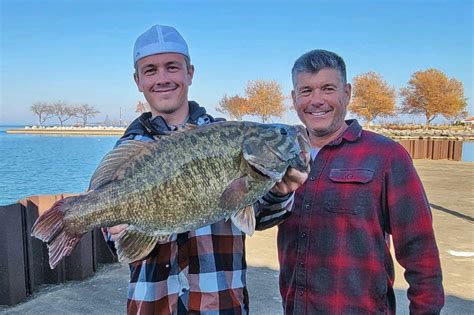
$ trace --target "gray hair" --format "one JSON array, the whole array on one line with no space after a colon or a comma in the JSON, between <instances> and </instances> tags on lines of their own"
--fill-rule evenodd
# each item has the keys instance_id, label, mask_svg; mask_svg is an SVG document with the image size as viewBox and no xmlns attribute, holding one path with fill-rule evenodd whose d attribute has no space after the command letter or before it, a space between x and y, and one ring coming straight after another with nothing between
<instances>
[{"instance_id":1,"label":"gray hair","mask_svg":"<svg viewBox=\"0 0 474 315\"><path fill-rule=\"evenodd\" d=\"M347 84L346 72L346 68L344 60L338 55L336 53L320 49L316 49L308 52L299 57L295 62L292 69L292 78L293 86L295 86L296 81L296 77L298 74L303 72L315 74L321 70L325 68L330 68L339 71L343 84Z\"/></svg>"}]
</instances>

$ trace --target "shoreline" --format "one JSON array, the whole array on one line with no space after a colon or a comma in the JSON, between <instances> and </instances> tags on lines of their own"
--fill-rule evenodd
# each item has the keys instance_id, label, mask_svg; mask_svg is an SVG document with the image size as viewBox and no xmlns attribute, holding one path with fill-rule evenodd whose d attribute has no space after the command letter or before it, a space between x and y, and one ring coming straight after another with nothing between
<instances>
[{"instance_id":1,"label":"shoreline","mask_svg":"<svg viewBox=\"0 0 474 315\"><path fill-rule=\"evenodd\" d=\"M85 127L87 128L79 127L57 127L55 128L30 128L8 129L5 132L8 134L29 134L70 135L114 135L121 136L125 132L125 128L113 127Z\"/></svg>"},{"instance_id":2,"label":"shoreline","mask_svg":"<svg viewBox=\"0 0 474 315\"><path fill-rule=\"evenodd\" d=\"M394 140L423 139L456 140L454 141L474 141L474 134L472 131L462 132L452 132L448 130L407 130L399 131L383 129L369 128L366 130L378 133ZM122 127L104 127L38 127L7 129L4 131L8 134L34 134L57 135L108 135L121 136L125 132L126 128Z\"/></svg>"}]
</instances>

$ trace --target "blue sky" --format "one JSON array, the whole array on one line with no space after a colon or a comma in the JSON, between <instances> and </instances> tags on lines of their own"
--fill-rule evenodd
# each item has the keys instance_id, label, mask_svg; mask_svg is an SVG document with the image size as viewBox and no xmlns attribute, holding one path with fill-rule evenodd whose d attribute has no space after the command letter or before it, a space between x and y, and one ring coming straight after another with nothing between
<instances>
[{"instance_id":1,"label":"blue sky","mask_svg":"<svg viewBox=\"0 0 474 315\"><path fill-rule=\"evenodd\" d=\"M156 23L175 26L187 41L196 70L189 96L208 108L211 114L216 114L215 108L224 94L243 94L247 81L256 79L275 80L282 85L284 93L289 95L291 88L290 70L295 59L311 49L320 48L335 51L346 60L349 80L362 72L375 71L381 74L388 83L396 88L404 87L415 71L436 68L463 82L470 115L474 115L473 98L473 5L471 0L429 1L296 1L120 1L91 1L71 0L42 1L1 0L1 83L0 124L35 124L36 118L29 109L32 103L38 101L50 102L60 100L70 103L89 103L102 112L92 121L102 121L106 115L117 120L121 109L123 119L132 119L137 115L134 111L136 102L143 99L133 81L132 49L136 37ZM294 113L290 112L283 120L287 122L297 122ZM420 117L409 121L424 121ZM46 123L57 123L53 118Z\"/></svg>"}]
</instances>

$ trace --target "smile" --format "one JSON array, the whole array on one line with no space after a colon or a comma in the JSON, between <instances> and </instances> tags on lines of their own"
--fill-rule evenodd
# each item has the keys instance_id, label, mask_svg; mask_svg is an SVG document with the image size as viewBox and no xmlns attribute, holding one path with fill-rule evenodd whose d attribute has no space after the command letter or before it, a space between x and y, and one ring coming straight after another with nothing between
<instances>
[{"instance_id":1,"label":"smile","mask_svg":"<svg viewBox=\"0 0 474 315\"><path fill-rule=\"evenodd\" d=\"M312 116L320 117L323 116L328 113L332 111L331 110L327 110L327 111L310 112L306 112L306 114L308 114Z\"/></svg>"},{"instance_id":2,"label":"smile","mask_svg":"<svg viewBox=\"0 0 474 315\"><path fill-rule=\"evenodd\" d=\"M172 87L174 88L168 88L154 89L153 92L160 93L164 93L171 92L177 89L175 88L177 87Z\"/></svg>"}]
</instances>

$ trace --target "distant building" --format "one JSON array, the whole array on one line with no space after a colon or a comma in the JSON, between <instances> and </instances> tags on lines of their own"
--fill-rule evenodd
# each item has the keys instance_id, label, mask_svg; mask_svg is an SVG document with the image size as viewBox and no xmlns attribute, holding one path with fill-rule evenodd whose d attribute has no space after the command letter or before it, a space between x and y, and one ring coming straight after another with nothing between
<instances>
[{"instance_id":1,"label":"distant building","mask_svg":"<svg viewBox=\"0 0 474 315\"><path fill-rule=\"evenodd\" d=\"M469 117L463 120L462 122L467 125L473 127L474 125L474 116L470 116L472 117Z\"/></svg>"}]
</instances>

